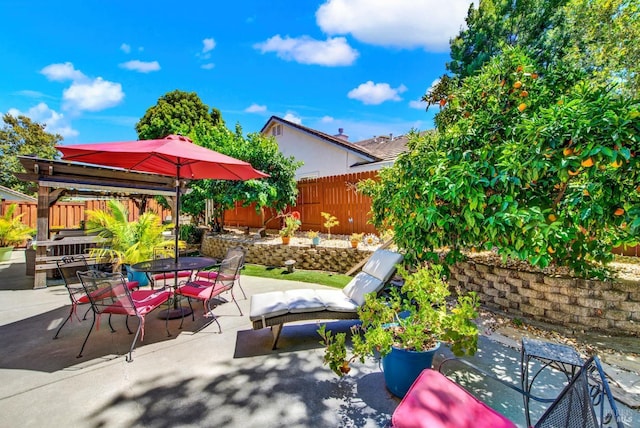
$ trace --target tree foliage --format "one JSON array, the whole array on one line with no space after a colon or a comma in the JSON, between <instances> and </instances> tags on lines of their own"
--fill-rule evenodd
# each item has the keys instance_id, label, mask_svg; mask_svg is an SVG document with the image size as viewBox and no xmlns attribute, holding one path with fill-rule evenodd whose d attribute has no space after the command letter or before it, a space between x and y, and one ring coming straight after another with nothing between
<instances>
[{"instance_id":1,"label":"tree foliage","mask_svg":"<svg viewBox=\"0 0 640 428\"><path fill-rule=\"evenodd\" d=\"M57 155L56 144L64 138L57 134L52 134L45 131L46 125L35 122L28 117L21 115L15 117L6 113L3 117L3 125L0 129L0 185L28 194L34 193L34 187L33 183L24 182L15 177L14 173L24 171L16 156L21 155L33 155L47 159L54 159Z\"/></svg>"},{"instance_id":2,"label":"tree foliage","mask_svg":"<svg viewBox=\"0 0 640 428\"><path fill-rule=\"evenodd\" d=\"M224 122L218 109L213 108L209 111L208 105L204 104L195 92L187 92L175 90L160 97L155 106L150 107L135 126L139 139L152 139L163 138L171 134L187 135L197 126L207 126L211 127L224 126Z\"/></svg>"},{"instance_id":3,"label":"tree foliage","mask_svg":"<svg viewBox=\"0 0 640 428\"><path fill-rule=\"evenodd\" d=\"M438 249L449 248L445 261L451 264L460 258L462 250L474 247L496 250L505 257L518 257L542 268L552 263L569 266L577 273L587 276L604 274L601 264L610 261L612 245L637 243L640 232L640 167L636 155L640 151L640 101L621 96L614 88L600 86L589 80L573 80L580 72L573 73L571 66L560 64L544 68L521 48L509 48L493 58L476 74L461 80L461 85L447 96L447 121L441 121L436 134L414 134L409 147L392 168L383 171L379 182L368 181L360 187L373 198L374 225L381 227L386 223L393 225L396 243L408 250L408 259L438 261Z\"/></svg>"},{"instance_id":4,"label":"tree foliage","mask_svg":"<svg viewBox=\"0 0 640 428\"><path fill-rule=\"evenodd\" d=\"M197 216L202 216L204 212L204 200L208 198L214 201L215 218L211 220L218 223L222 220L224 210L232 208L236 201L242 201L244 207L255 203L257 211L264 214L263 221L265 222L296 201L297 191L295 172L302 164L291 157L286 157L279 151L276 141L271 137L266 137L259 133L252 133L244 136L241 128L238 124L234 133L224 127L209 128L200 126L195 128L191 135L194 141L205 147L250 163L253 167L269 174L269 178L256 180L240 181L210 180L200 180L191 184L192 193L185 196L185 211ZM268 208L272 211L268 214L263 211Z\"/></svg>"}]
</instances>

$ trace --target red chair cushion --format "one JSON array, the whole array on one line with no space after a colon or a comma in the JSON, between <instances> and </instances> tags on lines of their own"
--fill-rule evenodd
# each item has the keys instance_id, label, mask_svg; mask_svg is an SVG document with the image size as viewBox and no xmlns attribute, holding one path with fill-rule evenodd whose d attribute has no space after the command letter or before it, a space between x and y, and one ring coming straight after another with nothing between
<instances>
[{"instance_id":1,"label":"red chair cushion","mask_svg":"<svg viewBox=\"0 0 640 428\"><path fill-rule=\"evenodd\" d=\"M85 294L78 298L77 297L77 301L79 304L83 304L90 303L89 297ZM128 281L126 286L130 289L128 290L133 290L139 287L139 285L138 281ZM94 298L102 299L98 295L104 293L104 291L100 291L95 293L94 294Z\"/></svg>"},{"instance_id":2,"label":"red chair cushion","mask_svg":"<svg viewBox=\"0 0 640 428\"><path fill-rule=\"evenodd\" d=\"M221 293L231 288L220 283L216 283L212 294L212 283L205 281L192 281L180 287L176 290L176 294L178 294L202 300L206 300Z\"/></svg>"},{"instance_id":3,"label":"red chair cushion","mask_svg":"<svg viewBox=\"0 0 640 428\"><path fill-rule=\"evenodd\" d=\"M169 273L164 273L152 275L154 280L159 280L174 279L176 275L176 273L172 272L167 272ZM191 275L191 271L179 271L177 274L178 278L183 278L192 276Z\"/></svg>"},{"instance_id":4,"label":"red chair cushion","mask_svg":"<svg viewBox=\"0 0 640 428\"><path fill-rule=\"evenodd\" d=\"M392 428L438 428L442 427L457 428L514 428L517 426L505 417L476 398L460 386L442 374L432 369L425 369L415 381L392 415Z\"/></svg>"},{"instance_id":5,"label":"red chair cushion","mask_svg":"<svg viewBox=\"0 0 640 428\"><path fill-rule=\"evenodd\" d=\"M216 271L202 271L197 273L196 277L207 279L212 281L216 279L218 276L218 272ZM239 279L239 275L235 275L235 279ZM223 275L223 279L231 279L229 278L225 278Z\"/></svg>"},{"instance_id":6,"label":"red chair cushion","mask_svg":"<svg viewBox=\"0 0 640 428\"><path fill-rule=\"evenodd\" d=\"M137 311L137 315L144 315L166 302L172 295L171 291L165 290L140 290L131 292L131 295L135 309L123 306L123 303L119 301L103 310L103 313L108 313L126 315L135 315ZM124 304L129 305L125 300Z\"/></svg>"}]
</instances>

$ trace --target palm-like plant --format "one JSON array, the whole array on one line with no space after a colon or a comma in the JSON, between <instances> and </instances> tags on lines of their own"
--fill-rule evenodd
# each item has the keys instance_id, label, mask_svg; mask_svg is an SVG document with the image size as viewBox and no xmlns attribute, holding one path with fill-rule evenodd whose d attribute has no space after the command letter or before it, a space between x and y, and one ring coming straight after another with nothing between
<instances>
[{"instance_id":1,"label":"palm-like plant","mask_svg":"<svg viewBox=\"0 0 640 428\"><path fill-rule=\"evenodd\" d=\"M17 204L12 204L8 206L4 215L0 217L0 247L11 247L21 243L31 238L36 231L37 230L21 222L23 214L14 217L14 213L17 208Z\"/></svg>"},{"instance_id":2,"label":"palm-like plant","mask_svg":"<svg viewBox=\"0 0 640 428\"><path fill-rule=\"evenodd\" d=\"M104 240L104 246L91 250L91 256L99 258L109 258L114 261L116 267L125 264L133 264L152 259L154 254L154 249L173 245L173 241L166 241L163 237L163 232L171 229L173 225L163 225L158 215L152 212L146 212L139 217L137 221L128 222L128 212L124 205L118 201L112 200L107 203L109 211L101 210L87 210L88 217L86 225L88 233L95 233Z\"/></svg>"}]
</instances>

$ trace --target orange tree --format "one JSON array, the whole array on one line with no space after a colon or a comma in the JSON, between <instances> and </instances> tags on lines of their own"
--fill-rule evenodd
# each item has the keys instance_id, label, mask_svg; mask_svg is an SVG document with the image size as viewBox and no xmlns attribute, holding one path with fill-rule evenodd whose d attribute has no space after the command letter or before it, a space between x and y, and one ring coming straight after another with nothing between
<instances>
[{"instance_id":1,"label":"orange tree","mask_svg":"<svg viewBox=\"0 0 640 428\"><path fill-rule=\"evenodd\" d=\"M541 267L553 264L568 266L577 274L589 277L606 275L605 264L612 259L611 250L614 245L637 243L640 232L640 172L636 152L640 152L640 102L620 97L615 88L599 87L581 80L579 74L559 63L543 71L521 48L508 49L488 62L476 75L464 79L461 86L447 96L445 105L437 117L438 133L413 133L408 152L401 155L394 166L380 172L380 181L366 181L359 186L372 200L373 223L378 227L393 226L396 242L407 251L408 260L437 261L445 248L444 263L453 263L461 258L463 250L471 248L495 249L505 257L519 258Z\"/></svg>"}]
</instances>

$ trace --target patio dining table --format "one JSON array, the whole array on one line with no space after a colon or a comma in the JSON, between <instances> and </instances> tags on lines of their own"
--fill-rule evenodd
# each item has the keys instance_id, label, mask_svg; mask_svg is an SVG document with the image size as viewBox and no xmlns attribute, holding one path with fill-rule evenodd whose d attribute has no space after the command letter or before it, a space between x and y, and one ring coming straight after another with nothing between
<instances>
[{"instance_id":1,"label":"patio dining table","mask_svg":"<svg viewBox=\"0 0 640 428\"><path fill-rule=\"evenodd\" d=\"M173 258L164 258L145 261L135 264L129 268L133 271L144 272L149 274L160 273L177 273L174 277L174 292L178 285L178 279L177 272L182 271L195 271L215 266L219 264L216 258L202 257L178 257L177 260ZM170 319L174 319L183 317L192 313L189 307L179 305L177 297L174 296L174 301L173 308L160 312L160 317Z\"/></svg>"}]
</instances>

